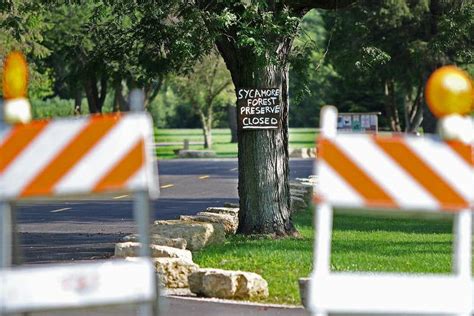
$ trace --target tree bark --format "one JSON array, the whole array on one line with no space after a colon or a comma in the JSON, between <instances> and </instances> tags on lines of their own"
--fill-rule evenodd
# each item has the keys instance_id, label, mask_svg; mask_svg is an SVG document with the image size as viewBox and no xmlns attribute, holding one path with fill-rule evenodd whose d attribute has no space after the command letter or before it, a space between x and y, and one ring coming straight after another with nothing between
<instances>
[{"instance_id":1,"label":"tree bark","mask_svg":"<svg viewBox=\"0 0 474 316\"><path fill-rule=\"evenodd\" d=\"M237 87L254 87L258 88L271 87L281 88L282 127L276 130L242 130L238 132L239 186L240 205L239 220L239 232L246 234L262 233L266 234L287 235L295 233L295 229L290 219L290 201L288 177L289 172L288 153L288 95L287 91L288 69L275 66L268 66L264 69L250 72L259 77L256 81L252 75L245 76L239 80Z\"/></svg>"},{"instance_id":2,"label":"tree bark","mask_svg":"<svg viewBox=\"0 0 474 316\"><path fill-rule=\"evenodd\" d=\"M237 129L237 107L230 104L228 106L228 122L231 133L231 138L230 142L232 143L236 143L238 142Z\"/></svg>"},{"instance_id":3,"label":"tree bark","mask_svg":"<svg viewBox=\"0 0 474 316\"><path fill-rule=\"evenodd\" d=\"M280 97L280 103L282 111L281 128L269 130L238 130L238 152L239 180L238 189L240 200L239 223L238 233L247 234L273 234L279 236L295 235L297 232L291 221L290 214L289 170L288 139L288 66L287 58L292 44L292 38L275 39L279 43L276 50L280 63L267 63L262 65L261 61L249 51L239 49L227 39L223 39L217 43L218 48L222 55L231 74L237 92L239 88L279 88L281 92Z\"/></svg>"}]
</instances>

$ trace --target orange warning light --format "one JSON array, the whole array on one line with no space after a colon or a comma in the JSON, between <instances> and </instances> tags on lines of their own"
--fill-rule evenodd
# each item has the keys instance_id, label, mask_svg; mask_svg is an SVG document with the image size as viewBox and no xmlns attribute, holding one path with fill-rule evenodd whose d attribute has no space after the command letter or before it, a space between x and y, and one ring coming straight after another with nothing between
<instances>
[{"instance_id":1,"label":"orange warning light","mask_svg":"<svg viewBox=\"0 0 474 316\"><path fill-rule=\"evenodd\" d=\"M445 66L438 69L430 76L426 85L425 94L426 101L433 114L439 118L445 116L452 114L456 114L465 115L470 113L473 102L473 84L468 74L462 70L454 66Z\"/></svg>"},{"instance_id":2,"label":"orange warning light","mask_svg":"<svg viewBox=\"0 0 474 316\"><path fill-rule=\"evenodd\" d=\"M26 60L24 56L21 52L15 51L9 54L6 58L4 62L3 75L3 98L7 100L10 99L22 98L26 97L27 92L28 78L28 68Z\"/></svg>"}]
</instances>

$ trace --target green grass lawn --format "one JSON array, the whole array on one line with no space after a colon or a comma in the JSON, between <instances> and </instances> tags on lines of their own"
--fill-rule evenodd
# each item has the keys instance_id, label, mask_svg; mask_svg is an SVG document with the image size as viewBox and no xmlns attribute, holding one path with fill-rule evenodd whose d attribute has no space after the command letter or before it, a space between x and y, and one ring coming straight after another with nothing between
<instances>
[{"instance_id":1,"label":"green grass lawn","mask_svg":"<svg viewBox=\"0 0 474 316\"><path fill-rule=\"evenodd\" d=\"M366 271L447 273L451 268L452 220L444 218L426 219L400 217L391 217L375 215L336 214L334 221L334 230L332 248L332 271ZM301 277L307 277L311 271L314 234L312 227L312 210L295 214L294 221L302 238L290 238L278 239L235 236L228 238L225 244L206 248L194 255L194 261L202 267L206 267L250 271L261 274L269 283L270 296L265 302L285 304L300 304L297 279Z\"/></svg>"},{"instance_id":2,"label":"green grass lawn","mask_svg":"<svg viewBox=\"0 0 474 316\"><path fill-rule=\"evenodd\" d=\"M188 139L191 142L203 142L203 135L201 129L156 129L155 134L156 142L177 142L182 143L184 139ZM216 151L218 157L227 158L237 157L237 144L230 143L231 138L229 129L212 129L213 145L212 149ZM312 128L290 128L290 139L289 144L290 148L299 148L314 147L316 133L316 129ZM156 152L159 159L166 159L175 158L174 149L182 149L183 145L177 145L175 146L170 146L158 147ZM203 145L191 145L190 149L203 149Z\"/></svg>"}]
</instances>

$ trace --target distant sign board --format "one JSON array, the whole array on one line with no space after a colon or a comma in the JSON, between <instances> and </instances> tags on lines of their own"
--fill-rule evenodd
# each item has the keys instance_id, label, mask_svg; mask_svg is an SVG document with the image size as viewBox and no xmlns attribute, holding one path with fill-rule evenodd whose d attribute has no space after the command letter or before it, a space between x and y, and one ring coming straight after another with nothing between
<instances>
[{"instance_id":1,"label":"distant sign board","mask_svg":"<svg viewBox=\"0 0 474 316\"><path fill-rule=\"evenodd\" d=\"M281 113L282 111L280 103L281 93L279 88L270 88L246 89L242 88L237 90L238 115L239 129L278 129L281 125Z\"/></svg>"},{"instance_id":2,"label":"distant sign board","mask_svg":"<svg viewBox=\"0 0 474 316\"><path fill-rule=\"evenodd\" d=\"M346 132L375 133L378 131L378 115L381 113L375 112L370 112L368 113L339 113L338 115L337 128L339 131Z\"/></svg>"}]
</instances>

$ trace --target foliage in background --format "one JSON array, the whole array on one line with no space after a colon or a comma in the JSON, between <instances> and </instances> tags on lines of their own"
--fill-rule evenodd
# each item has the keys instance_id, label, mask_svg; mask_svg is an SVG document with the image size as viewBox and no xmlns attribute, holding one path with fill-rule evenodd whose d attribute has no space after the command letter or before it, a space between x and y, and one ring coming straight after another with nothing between
<instances>
[{"instance_id":1,"label":"foliage in background","mask_svg":"<svg viewBox=\"0 0 474 316\"><path fill-rule=\"evenodd\" d=\"M45 19L45 8L40 4L35 1L25 0L14 0L0 3L0 73L3 73L3 61L7 54L13 50L19 50L25 54L29 63L29 96L34 98L47 96L51 93L52 75L48 67L43 63L43 59L48 56L51 52L49 48L43 45L43 40L44 34L51 26ZM0 98L3 92L0 91Z\"/></svg>"},{"instance_id":2,"label":"foliage in background","mask_svg":"<svg viewBox=\"0 0 474 316\"><path fill-rule=\"evenodd\" d=\"M333 104L334 100L332 94L336 84L337 74L330 63L325 58L331 47L333 25L327 25L323 18L324 12L316 10L311 10L302 20L298 37L296 38L291 59L290 80L290 110L289 118L290 126L295 127L299 126L314 127L319 126L319 111L323 105Z\"/></svg>"},{"instance_id":3,"label":"foliage in background","mask_svg":"<svg viewBox=\"0 0 474 316\"><path fill-rule=\"evenodd\" d=\"M325 16L330 23L335 23L336 27L328 59L340 76L335 103L340 104L356 102L359 108L370 110L376 109L383 112L387 125L393 130L398 131L405 130L410 132L416 130L422 122L425 130L433 131L434 120L424 104L423 91L427 78L432 71L441 65L455 63L462 67L472 64L474 24L474 2L458 0L426 0L420 1L398 0L385 0L377 2L361 1L351 9L336 17L331 14Z\"/></svg>"},{"instance_id":4,"label":"foliage in background","mask_svg":"<svg viewBox=\"0 0 474 316\"><path fill-rule=\"evenodd\" d=\"M11 0L0 3L0 59L13 49L19 49L26 54L30 67L31 80L29 94L34 104L41 104L41 110L35 111L35 116L71 114L71 110L58 109L58 104L75 108L77 112L89 113L86 104L97 102L103 111L127 110L127 94L130 88L141 87L147 94L148 108L159 127L200 127L200 118L193 111L190 103L167 78L188 73L194 67L194 63L209 51L214 34L208 34L197 11L179 1L143 1L136 4L129 1L86 1L64 4L27 0ZM474 2L466 0L381 1L377 2L362 0L353 7L335 14L324 10L311 10L302 20L291 57L290 86L290 126L317 126L320 106L326 104L334 104L342 111L382 111L381 126L411 130L416 129L422 117L430 118L423 105L423 88L426 78L433 68L446 63L456 63L474 75ZM272 20L286 18L266 14L258 21L268 29L260 33L254 33L251 28L246 28L239 38L239 45L246 45L258 53L268 48L268 31L282 33L283 29L272 29ZM227 27L253 19L250 13L238 20L230 8L215 16L218 26ZM227 114L219 107L214 116L214 126L227 126ZM258 1L245 4L259 11L263 3ZM54 97L76 101L60 102ZM287 32L293 28L290 18ZM49 101L52 109L46 110Z\"/></svg>"}]
</instances>

